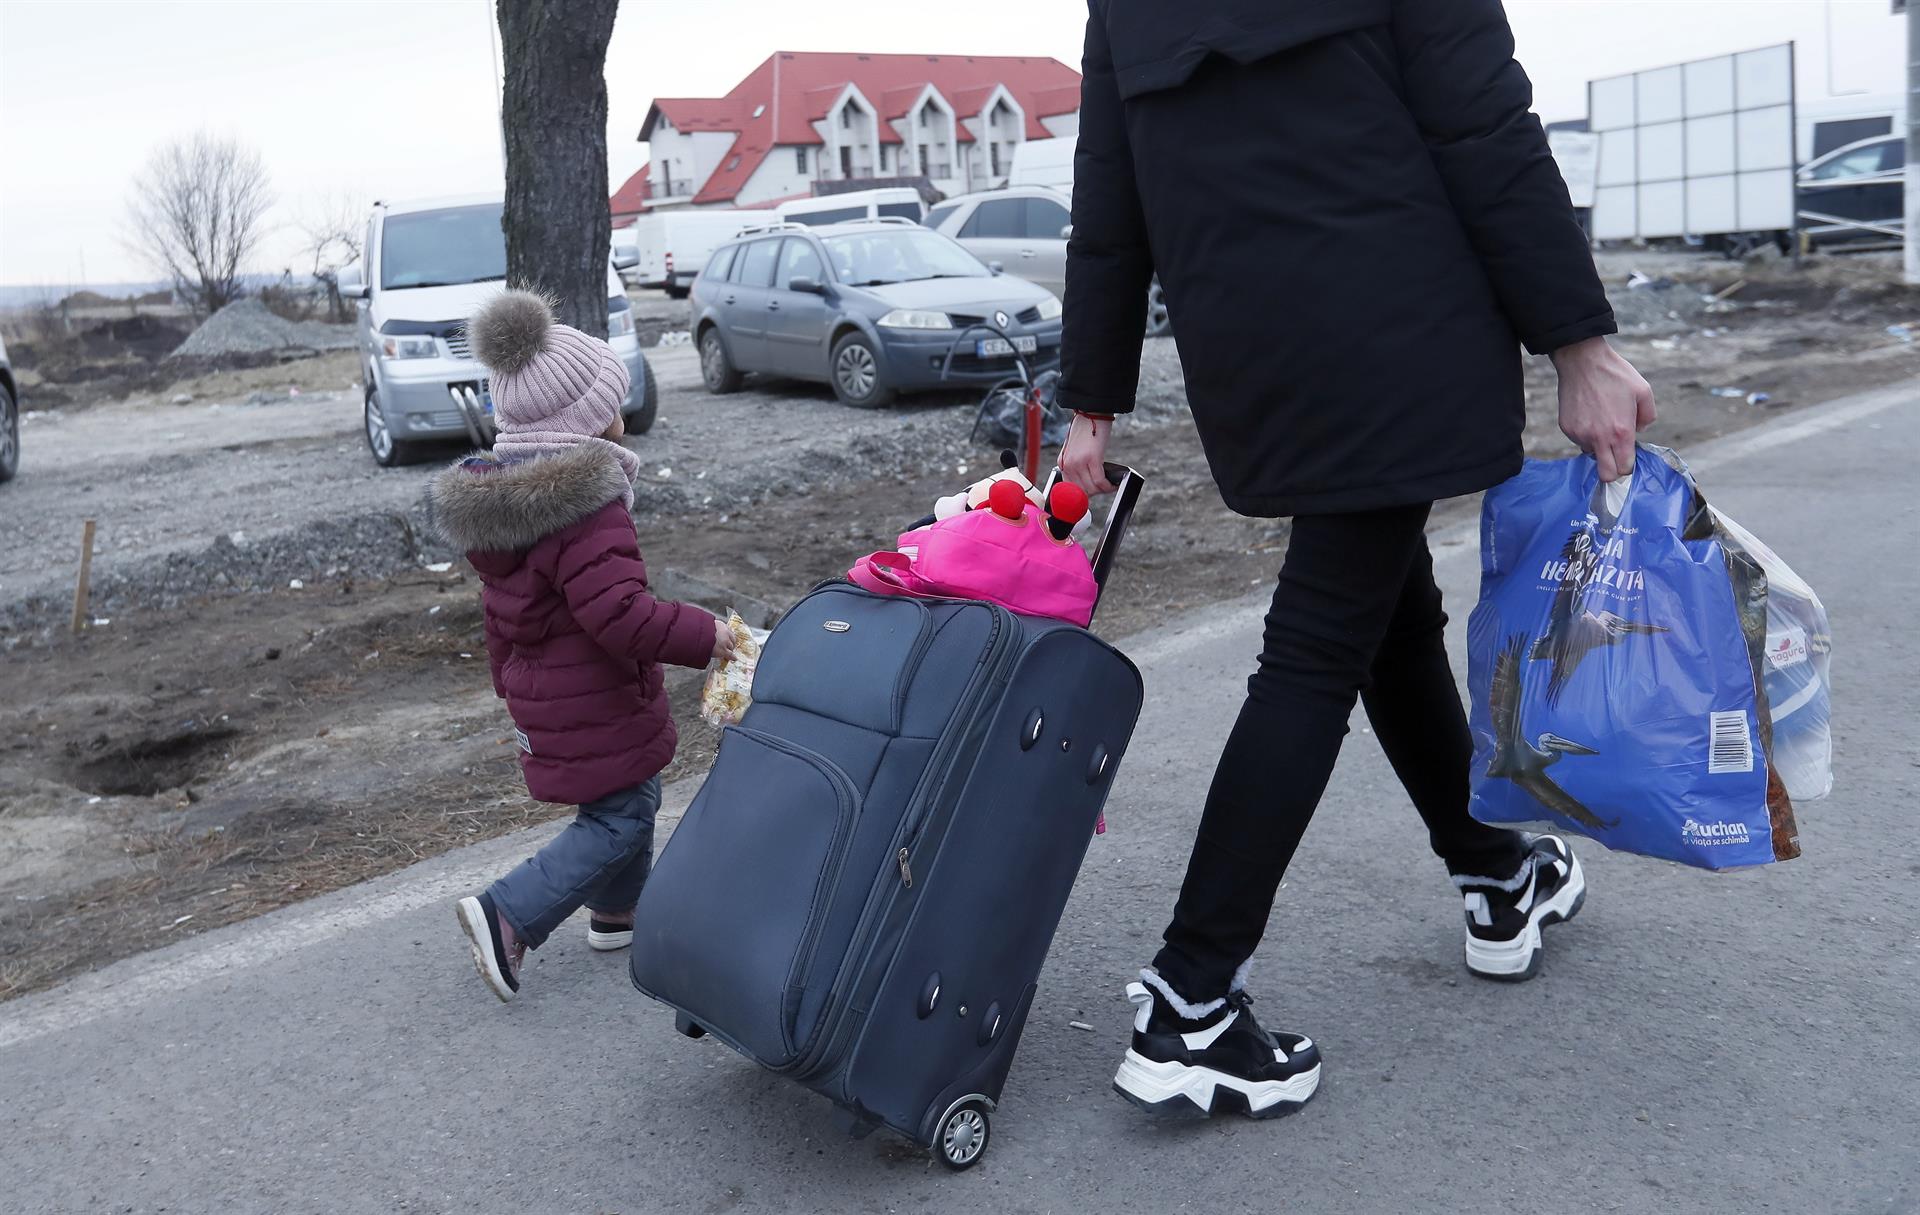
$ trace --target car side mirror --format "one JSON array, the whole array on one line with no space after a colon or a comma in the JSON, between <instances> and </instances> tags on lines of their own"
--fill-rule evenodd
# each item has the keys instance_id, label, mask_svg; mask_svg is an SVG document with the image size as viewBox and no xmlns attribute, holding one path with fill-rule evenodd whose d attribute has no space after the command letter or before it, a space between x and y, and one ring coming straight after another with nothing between
<instances>
[{"instance_id":1,"label":"car side mirror","mask_svg":"<svg viewBox=\"0 0 1920 1215\"><path fill-rule=\"evenodd\" d=\"M1073 228L1072 224L1064 225L1060 232L1060 238L1064 240L1071 239Z\"/></svg>"},{"instance_id":2,"label":"car side mirror","mask_svg":"<svg viewBox=\"0 0 1920 1215\"><path fill-rule=\"evenodd\" d=\"M616 270L623 270L630 269L637 265L639 260L637 253L617 252L612 255L612 264Z\"/></svg>"},{"instance_id":3,"label":"car side mirror","mask_svg":"<svg viewBox=\"0 0 1920 1215\"><path fill-rule=\"evenodd\" d=\"M1004 272L1004 265L999 261L991 261L987 263L990 273L995 276L1001 276Z\"/></svg>"},{"instance_id":4,"label":"car side mirror","mask_svg":"<svg viewBox=\"0 0 1920 1215\"><path fill-rule=\"evenodd\" d=\"M788 281L788 290L795 292L824 296L826 292L825 285L815 278L810 276L795 276Z\"/></svg>"},{"instance_id":5,"label":"car side mirror","mask_svg":"<svg viewBox=\"0 0 1920 1215\"><path fill-rule=\"evenodd\" d=\"M344 298L363 300L369 298L369 291L364 275L364 268L361 262L357 261L339 270L336 279L338 293Z\"/></svg>"}]
</instances>

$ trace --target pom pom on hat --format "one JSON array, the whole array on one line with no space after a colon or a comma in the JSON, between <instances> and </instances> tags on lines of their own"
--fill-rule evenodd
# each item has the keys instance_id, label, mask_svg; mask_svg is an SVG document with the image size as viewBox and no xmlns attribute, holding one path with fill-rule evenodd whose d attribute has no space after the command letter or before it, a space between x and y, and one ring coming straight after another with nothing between
<instances>
[{"instance_id":1,"label":"pom pom on hat","mask_svg":"<svg viewBox=\"0 0 1920 1215\"><path fill-rule=\"evenodd\" d=\"M467 328L471 349L476 359L495 372L511 374L523 369L545 350L554 321L550 305L539 296L525 290L509 290L489 300L469 322Z\"/></svg>"}]
</instances>

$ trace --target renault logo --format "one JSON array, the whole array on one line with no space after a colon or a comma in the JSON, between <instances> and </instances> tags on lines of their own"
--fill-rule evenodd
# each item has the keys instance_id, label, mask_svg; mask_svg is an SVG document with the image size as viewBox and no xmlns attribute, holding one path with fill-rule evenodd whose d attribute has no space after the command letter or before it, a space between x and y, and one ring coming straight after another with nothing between
<instances>
[{"instance_id":1,"label":"renault logo","mask_svg":"<svg viewBox=\"0 0 1920 1215\"><path fill-rule=\"evenodd\" d=\"M996 323L1000 328L1004 329L1010 325L1010 316L1004 311L996 311L994 314L994 319Z\"/></svg>"}]
</instances>

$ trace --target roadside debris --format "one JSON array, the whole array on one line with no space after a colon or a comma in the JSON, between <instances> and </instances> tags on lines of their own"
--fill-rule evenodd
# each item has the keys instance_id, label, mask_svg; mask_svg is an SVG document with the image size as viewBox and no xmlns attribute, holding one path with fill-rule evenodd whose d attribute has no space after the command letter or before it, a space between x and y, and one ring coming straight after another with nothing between
<instances>
[{"instance_id":1,"label":"roadside debris","mask_svg":"<svg viewBox=\"0 0 1920 1215\"><path fill-rule=\"evenodd\" d=\"M1726 386L1711 388L1710 395L1715 397L1732 399L1743 398L1748 395L1747 390L1738 387Z\"/></svg>"}]
</instances>

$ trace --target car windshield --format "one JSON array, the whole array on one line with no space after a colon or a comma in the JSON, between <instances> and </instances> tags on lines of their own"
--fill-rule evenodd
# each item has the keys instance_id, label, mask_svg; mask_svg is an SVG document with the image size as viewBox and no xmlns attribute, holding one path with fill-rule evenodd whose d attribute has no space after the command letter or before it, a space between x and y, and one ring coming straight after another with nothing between
<instances>
[{"instance_id":1,"label":"car windshield","mask_svg":"<svg viewBox=\"0 0 1920 1215\"><path fill-rule=\"evenodd\" d=\"M445 209L389 215L383 224L380 254L382 289L399 289L457 285L505 279L506 251L501 222L502 206L497 202Z\"/></svg>"},{"instance_id":2,"label":"car windshield","mask_svg":"<svg viewBox=\"0 0 1920 1215\"><path fill-rule=\"evenodd\" d=\"M889 226L825 238L824 244L839 281L852 286L869 286L936 278L989 276L988 268L952 240L923 229Z\"/></svg>"}]
</instances>

